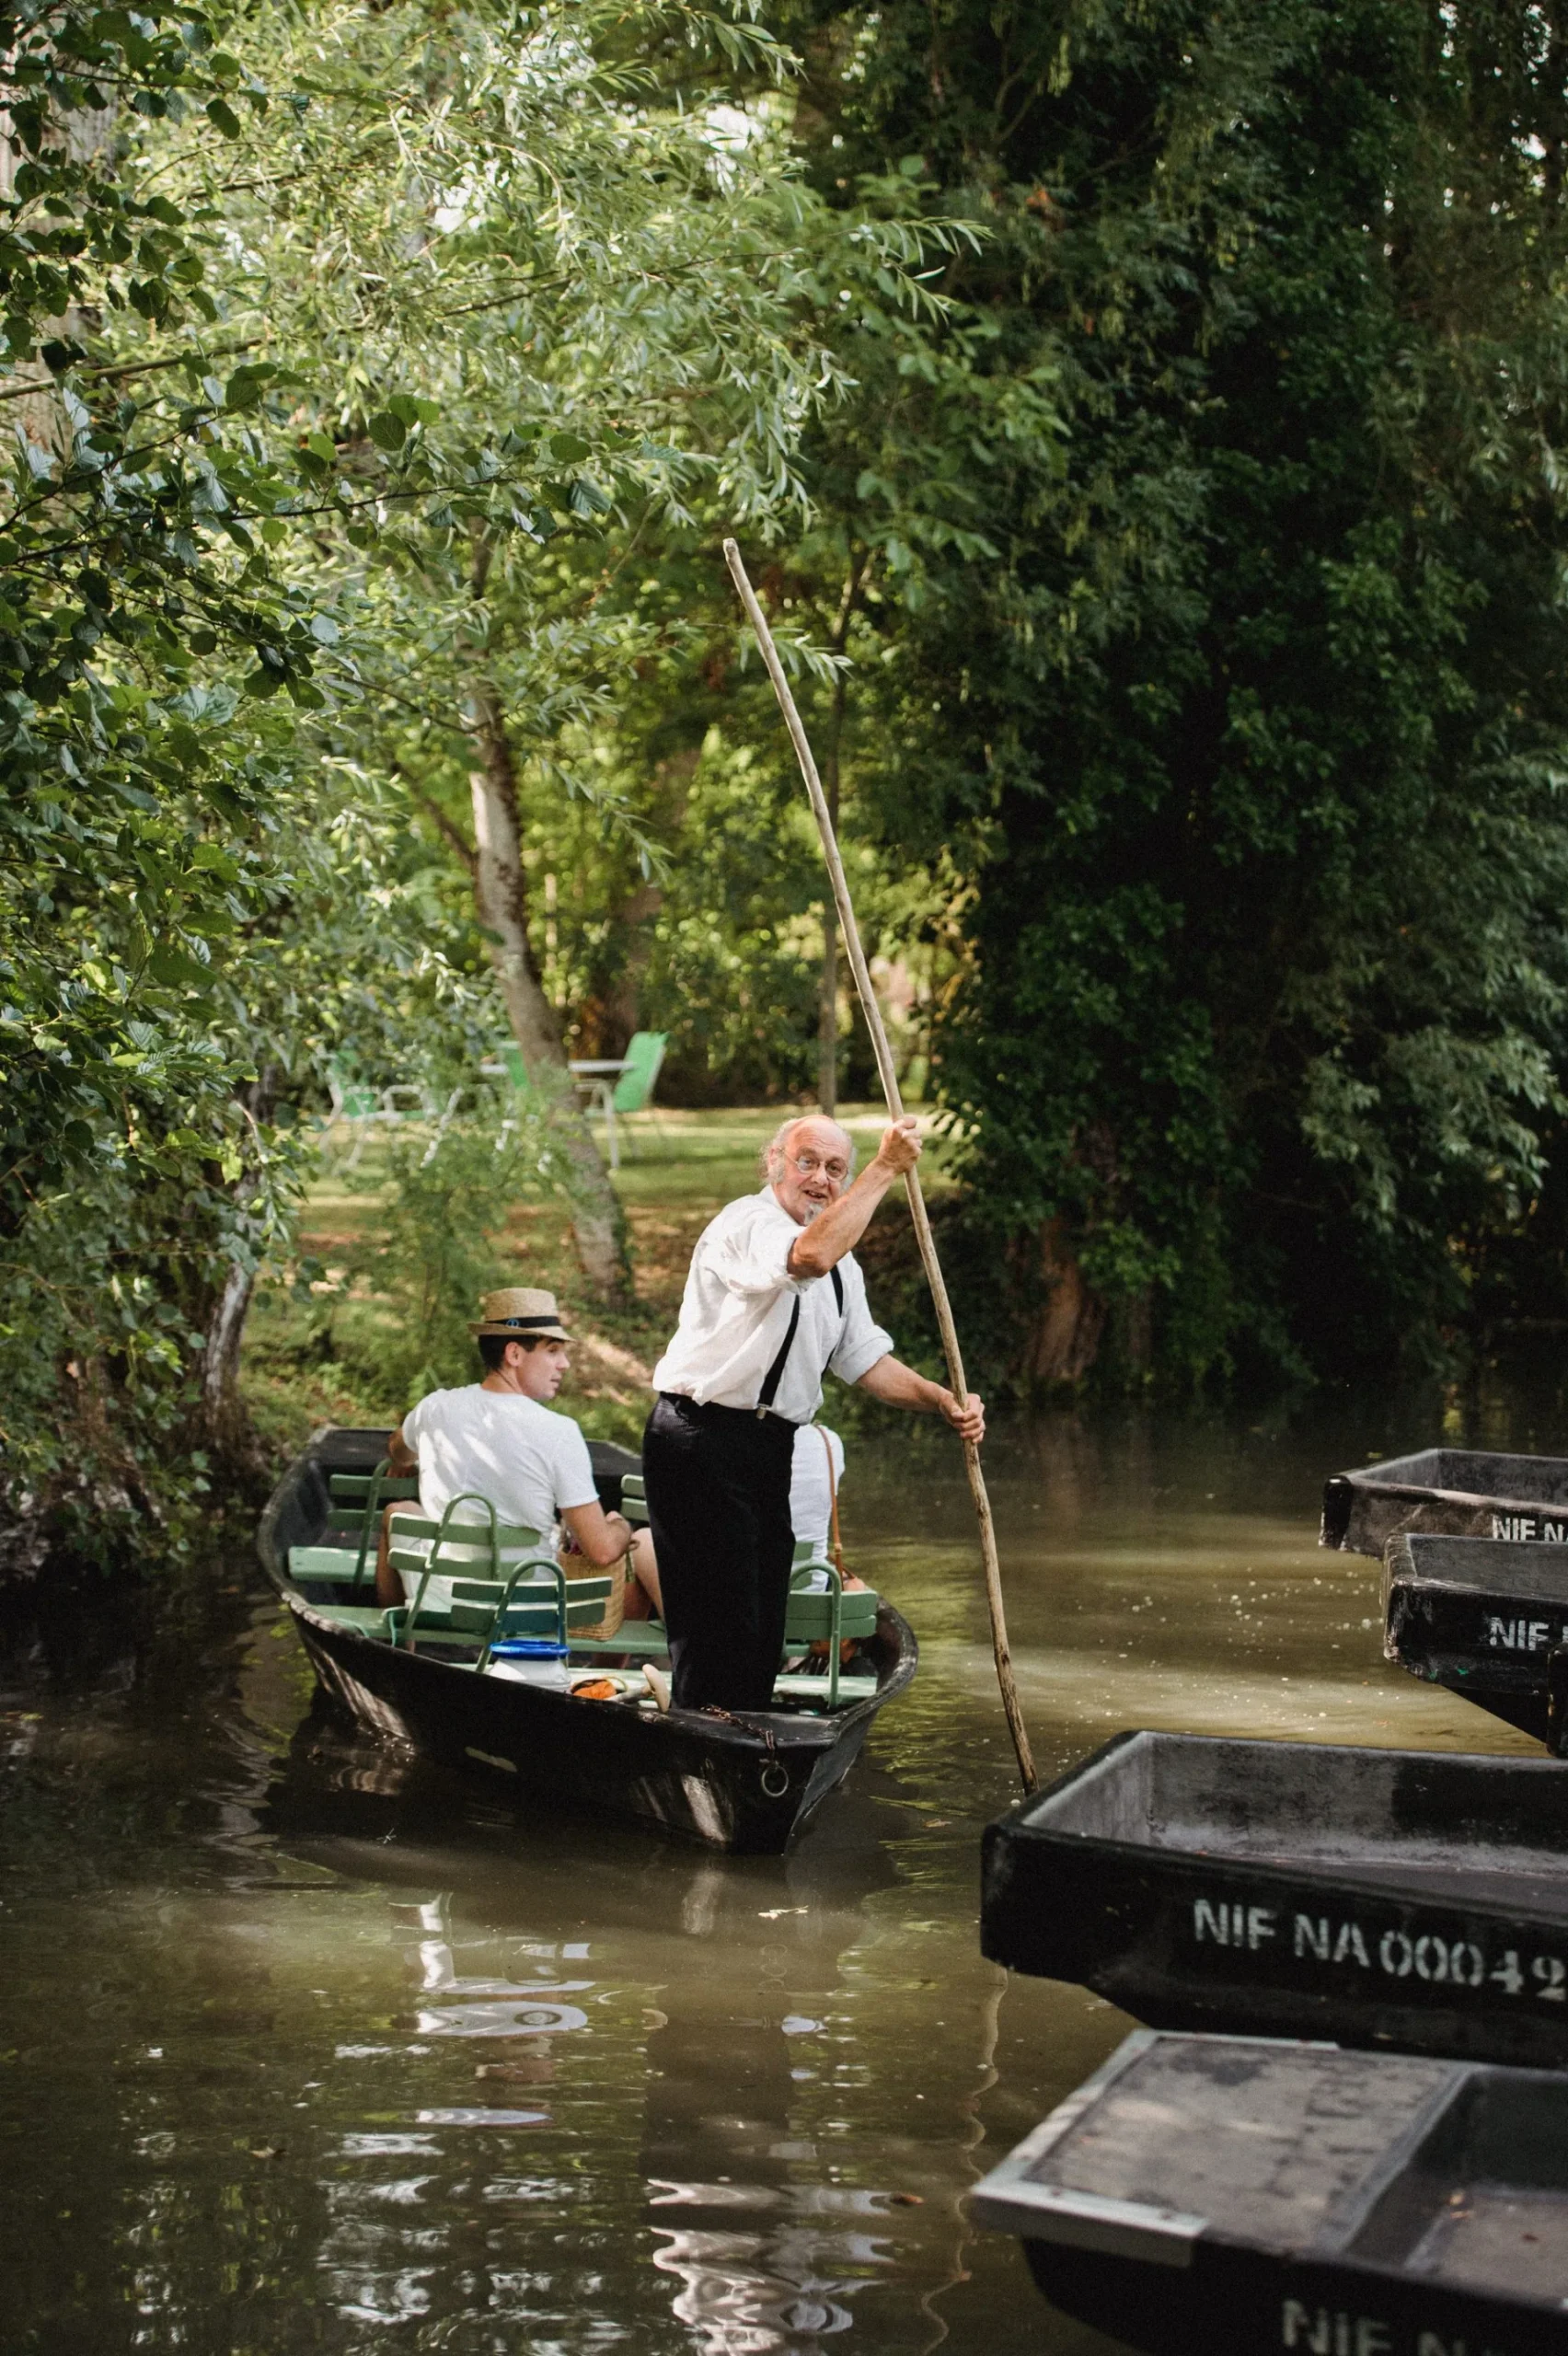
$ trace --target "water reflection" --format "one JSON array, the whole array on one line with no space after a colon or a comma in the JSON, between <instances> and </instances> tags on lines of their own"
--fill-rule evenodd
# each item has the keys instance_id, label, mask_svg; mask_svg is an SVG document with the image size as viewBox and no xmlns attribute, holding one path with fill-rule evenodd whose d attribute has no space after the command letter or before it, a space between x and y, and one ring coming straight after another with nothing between
<instances>
[{"instance_id":1,"label":"water reflection","mask_svg":"<svg viewBox=\"0 0 1568 2356\"><path fill-rule=\"evenodd\" d=\"M905 1608L923 1637L923 1675L879 1727L857 1778L788 1860L717 1858L444 1776L361 1738L317 1702L289 1629L256 1594L28 1637L0 1691L0 1932L7 1999L0 2062L10 2264L0 2274L0 2338L7 2350L428 2351L812 2351L1084 2356L1107 2345L1036 2304L1013 2245L971 2228L963 2196L978 2173L1117 2042L1121 2017L1079 1990L1005 1981L977 1957L977 1828L1011 1796L1011 1760L996 1707L963 1483L938 1448L903 1439L859 1444L847 1536L854 1560ZM989 1457L1020 1679L1043 1768L1066 1764L1123 1725L1145 1723L1525 1751L1523 1737L1380 1664L1373 1566L1313 1547L1320 1472L1409 1431L1310 1438L1139 1425L1118 1436L1064 1423L1006 1436Z\"/></svg>"}]
</instances>

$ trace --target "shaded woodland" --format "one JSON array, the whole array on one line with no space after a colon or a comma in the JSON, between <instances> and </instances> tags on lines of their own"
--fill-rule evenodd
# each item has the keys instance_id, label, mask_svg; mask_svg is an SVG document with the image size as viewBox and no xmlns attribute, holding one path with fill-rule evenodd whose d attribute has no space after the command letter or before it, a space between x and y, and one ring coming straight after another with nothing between
<instances>
[{"instance_id":1,"label":"shaded woodland","mask_svg":"<svg viewBox=\"0 0 1568 2356\"><path fill-rule=\"evenodd\" d=\"M1551 7L1394 0L1110 0L632 5L106 9L0 6L9 125L0 171L5 490L0 528L0 1434L11 1519L83 1543L152 1518L175 1537L256 1453L236 1377L254 1286L300 1273L293 1238L333 1085L459 1084L509 1034L531 1080L507 1184L566 1205L583 1284L613 1311L636 1288L618 1206L564 1064L663 1029L673 1102L780 1103L870 1092L806 813L717 551L737 531L797 675L909 1078L961 1138L941 1220L987 1389L1239 1392L1451 1368L1568 1328L1568 958L1564 958L1568 26Z\"/></svg>"}]
</instances>

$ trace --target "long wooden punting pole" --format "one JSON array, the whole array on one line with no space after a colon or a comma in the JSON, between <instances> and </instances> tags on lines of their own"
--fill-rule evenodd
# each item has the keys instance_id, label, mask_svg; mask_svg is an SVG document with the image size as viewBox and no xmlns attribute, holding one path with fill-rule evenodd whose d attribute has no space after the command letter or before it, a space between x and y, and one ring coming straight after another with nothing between
<instances>
[{"instance_id":1,"label":"long wooden punting pole","mask_svg":"<svg viewBox=\"0 0 1568 2356\"><path fill-rule=\"evenodd\" d=\"M845 943L873 1046L890 1114L896 1119L903 1114L902 1099L884 1022L870 982L833 824L810 745L765 618L749 580L736 541L727 538L722 545L727 563L755 634L795 748L818 826ZM977 1518L997 1681L1024 1790L1033 1792L1038 1783L1016 1689L1008 1638L994 1524L977 1445L963 1442L965 1465ZM952 1392L961 1404L968 1397L960 1345L917 1169L905 1180L922 1261L936 1308Z\"/></svg>"}]
</instances>

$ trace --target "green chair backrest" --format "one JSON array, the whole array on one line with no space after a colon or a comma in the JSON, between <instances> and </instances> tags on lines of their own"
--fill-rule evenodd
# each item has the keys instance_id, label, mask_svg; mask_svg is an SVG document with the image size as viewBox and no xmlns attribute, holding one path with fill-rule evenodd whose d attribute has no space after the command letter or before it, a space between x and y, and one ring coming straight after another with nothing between
<instances>
[{"instance_id":1,"label":"green chair backrest","mask_svg":"<svg viewBox=\"0 0 1568 2356\"><path fill-rule=\"evenodd\" d=\"M384 1459L380 1467L369 1473L332 1473L329 1480L329 1494L333 1504L363 1508L368 1505L374 1489L380 1503L418 1498L419 1482L417 1475L392 1477L385 1471L388 1461Z\"/></svg>"},{"instance_id":2,"label":"green chair backrest","mask_svg":"<svg viewBox=\"0 0 1568 2356\"><path fill-rule=\"evenodd\" d=\"M627 1068L616 1081L612 1100L617 1114L628 1114L642 1110L650 1103L664 1057L668 1034L639 1032L629 1039L624 1058Z\"/></svg>"},{"instance_id":3,"label":"green chair backrest","mask_svg":"<svg viewBox=\"0 0 1568 2356\"><path fill-rule=\"evenodd\" d=\"M369 1084L345 1079L339 1066L335 1062L328 1068L338 1101L334 1110L336 1117L352 1120L363 1118L380 1110L380 1091Z\"/></svg>"},{"instance_id":4,"label":"green chair backrest","mask_svg":"<svg viewBox=\"0 0 1568 2356\"><path fill-rule=\"evenodd\" d=\"M534 1086L520 1047L514 1039L508 1038L496 1043L495 1057L503 1068L508 1082L517 1094L527 1096L535 1093Z\"/></svg>"},{"instance_id":5,"label":"green chair backrest","mask_svg":"<svg viewBox=\"0 0 1568 2356\"><path fill-rule=\"evenodd\" d=\"M357 1594L365 1578L367 1565L374 1570L371 1551L376 1519L386 1503L419 1497L418 1475L391 1477L388 1459L384 1458L370 1474L332 1473L329 1477L329 1494L331 1504L359 1508L356 1565L351 1591Z\"/></svg>"},{"instance_id":6,"label":"green chair backrest","mask_svg":"<svg viewBox=\"0 0 1568 2356\"><path fill-rule=\"evenodd\" d=\"M649 1518L645 1496L645 1485L642 1474L629 1474L623 1476L621 1484L621 1511L625 1519L635 1527L647 1525Z\"/></svg>"},{"instance_id":7,"label":"green chair backrest","mask_svg":"<svg viewBox=\"0 0 1568 2356\"><path fill-rule=\"evenodd\" d=\"M389 1529L389 1558L395 1570L418 1581L404 1631L411 1649L420 1623L431 1578L452 1580L452 1611L440 1624L455 1633L483 1633L479 1667L488 1659L490 1645L500 1634L548 1634L565 1642L569 1618L565 1577L536 1530L498 1522L492 1503L473 1492L450 1501L438 1524L419 1514L394 1513ZM483 1507L484 1521L456 1519L457 1508L470 1504Z\"/></svg>"},{"instance_id":8,"label":"green chair backrest","mask_svg":"<svg viewBox=\"0 0 1568 2356\"><path fill-rule=\"evenodd\" d=\"M870 1588L845 1594L836 1568L803 1541L796 1545L786 1618L786 1650L821 1642L828 1646L827 1680L829 1706L837 1702L841 1644L847 1640L864 1640L875 1633L878 1597ZM826 1572L826 1588L813 1590L808 1583L817 1572Z\"/></svg>"}]
</instances>

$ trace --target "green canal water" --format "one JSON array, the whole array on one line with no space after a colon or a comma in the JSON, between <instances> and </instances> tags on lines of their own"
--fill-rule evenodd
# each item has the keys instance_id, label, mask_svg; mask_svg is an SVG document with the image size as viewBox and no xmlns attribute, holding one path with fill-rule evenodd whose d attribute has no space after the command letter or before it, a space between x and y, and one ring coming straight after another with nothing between
<instances>
[{"instance_id":1,"label":"green canal water","mask_svg":"<svg viewBox=\"0 0 1568 2356\"><path fill-rule=\"evenodd\" d=\"M979 1830L1014 1796L957 1453L926 1429L855 1445L843 1499L849 1553L917 1625L923 1660L914 1691L882 1718L853 1781L787 1860L725 1860L531 1807L412 1765L343 1729L317 1702L290 1630L248 1563L235 1563L199 1606L139 1618L132 1636L69 1610L18 1638L1 1689L0 2088L6 2252L0 2276L0 2347L65 2356L140 2349L222 2356L294 2356L294 2351L663 2351L1091 2356L1111 2345L1043 2306L1014 2244L975 2228L965 2199L974 2181L1119 2042L1126 2019L1080 1989L1009 1978L979 1958L976 1926ZM987 1450L1022 1697L1043 1778L1136 1725L1493 1751L1533 1750L1497 1723L1381 1664L1375 1565L1315 1548L1322 1472L1440 1436L1425 1422L1298 1432L1047 1420L999 1433ZM1555 1449L1562 1432L1516 1426L1491 1440Z\"/></svg>"}]
</instances>

